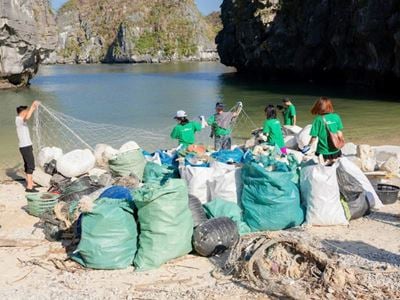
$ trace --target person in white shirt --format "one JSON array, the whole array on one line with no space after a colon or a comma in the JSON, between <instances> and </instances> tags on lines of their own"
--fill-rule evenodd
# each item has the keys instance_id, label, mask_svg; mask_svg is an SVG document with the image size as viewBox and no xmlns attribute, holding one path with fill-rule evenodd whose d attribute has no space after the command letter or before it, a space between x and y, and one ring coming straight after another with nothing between
<instances>
[{"instance_id":1,"label":"person in white shirt","mask_svg":"<svg viewBox=\"0 0 400 300\"><path fill-rule=\"evenodd\" d=\"M40 103L39 101L34 101L29 109L28 106L21 106L17 107L17 116L15 120L16 127L19 144L19 149L23 159L24 163L24 168L26 175L26 193L34 193L38 192L34 187L32 175L35 168L35 164L33 152L32 142L30 136L29 128L27 122L31 117L33 113Z\"/></svg>"}]
</instances>

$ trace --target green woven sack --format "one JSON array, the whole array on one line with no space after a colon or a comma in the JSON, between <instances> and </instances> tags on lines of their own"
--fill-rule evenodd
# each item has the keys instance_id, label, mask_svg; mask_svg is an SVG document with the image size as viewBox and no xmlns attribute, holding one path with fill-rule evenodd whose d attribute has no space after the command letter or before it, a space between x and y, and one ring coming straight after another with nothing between
<instances>
[{"instance_id":1,"label":"green woven sack","mask_svg":"<svg viewBox=\"0 0 400 300\"><path fill-rule=\"evenodd\" d=\"M243 208L243 214L244 220L250 227L252 231L279 230L301 225L304 220L304 211L300 203L300 196L298 187L293 181L294 171L282 172L274 171L268 172L261 166L256 163L250 163L243 166L242 173L243 189L241 201Z\"/></svg>"},{"instance_id":2,"label":"green woven sack","mask_svg":"<svg viewBox=\"0 0 400 300\"><path fill-rule=\"evenodd\" d=\"M193 232L193 221L191 212L188 205L188 191L185 181L181 179L171 179L163 185L152 183L147 184L140 189L133 192L135 203L138 209L138 215L140 226L139 245L137 254L134 260L134 264L137 270L142 271L157 268L169 260L188 254L192 249L191 241Z\"/></svg>"},{"instance_id":3,"label":"green woven sack","mask_svg":"<svg viewBox=\"0 0 400 300\"><path fill-rule=\"evenodd\" d=\"M168 180L176 177L175 170L174 168L165 166L166 165L159 165L153 162L147 162L147 163L144 170L143 178L143 182L148 183L156 183L163 184Z\"/></svg>"},{"instance_id":4,"label":"green woven sack","mask_svg":"<svg viewBox=\"0 0 400 300\"><path fill-rule=\"evenodd\" d=\"M220 199L216 199L203 205L208 219L223 217L227 217L236 223L240 236L251 232L250 227L243 221L242 214L242 209L235 203Z\"/></svg>"},{"instance_id":5,"label":"green woven sack","mask_svg":"<svg viewBox=\"0 0 400 300\"><path fill-rule=\"evenodd\" d=\"M146 163L146 160L141 150L132 150L117 155L115 158L109 160L109 167L111 171L114 176L128 176L134 173L141 181L143 178L143 174Z\"/></svg>"},{"instance_id":6,"label":"green woven sack","mask_svg":"<svg viewBox=\"0 0 400 300\"><path fill-rule=\"evenodd\" d=\"M82 214L82 221L81 225L82 229L81 239L77 249L73 252L72 259L76 261L85 267L96 269L122 269L131 266L137 249L137 227L133 213L133 201L105 198L101 198L96 201L92 212Z\"/></svg>"}]
</instances>

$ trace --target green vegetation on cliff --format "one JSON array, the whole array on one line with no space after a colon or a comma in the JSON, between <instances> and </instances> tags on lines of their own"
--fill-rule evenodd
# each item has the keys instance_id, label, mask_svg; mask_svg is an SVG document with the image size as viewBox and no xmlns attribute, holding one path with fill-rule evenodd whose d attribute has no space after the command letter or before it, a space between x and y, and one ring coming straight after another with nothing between
<instances>
[{"instance_id":1,"label":"green vegetation on cliff","mask_svg":"<svg viewBox=\"0 0 400 300\"><path fill-rule=\"evenodd\" d=\"M214 41L217 31L214 24L208 22L208 18L202 16L193 0L156 0L152 1L138 0L134 1L122 0L69 0L58 12L58 25L61 37L64 43L60 48L58 53L63 59L78 62L100 61L115 62L125 62L134 61L136 57L145 56L157 57L161 59L177 59L196 56L204 49L215 48Z\"/></svg>"}]
</instances>

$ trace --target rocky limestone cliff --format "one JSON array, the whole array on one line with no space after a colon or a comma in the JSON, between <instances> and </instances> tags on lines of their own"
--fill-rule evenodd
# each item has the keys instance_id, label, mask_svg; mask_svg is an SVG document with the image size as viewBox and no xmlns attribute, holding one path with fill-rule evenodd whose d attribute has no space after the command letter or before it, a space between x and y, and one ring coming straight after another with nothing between
<instances>
[{"instance_id":1,"label":"rocky limestone cliff","mask_svg":"<svg viewBox=\"0 0 400 300\"><path fill-rule=\"evenodd\" d=\"M0 0L0 88L10 88L24 86L29 84L29 80L36 74L39 65L41 61L47 58L56 47L57 43L57 34L55 22L48 0Z\"/></svg>"},{"instance_id":2,"label":"rocky limestone cliff","mask_svg":"<svg viewBox=\"0 0 400 300\"><path fill-rule=\"evenodd\" d=\"M70 0L58 11L57 20L59 32L59 47L57 51L58 56L57 61L61 63L95 63L99 62L114 63L149 62L157 62L177 60L210 60L218 58L214 40L215 32L198 10L193 0L155 0L151 1L141 0L130 1L126 0Z\"/></svg>"},{"instance_id":3,"label":"rocky limestone cliff","mask_svg":"<svg viewBox=\"0 0 400 300\"><path fill-rule=\"evenodd\" d=\"M400 83L400 0L250 0L224 0L222 7L222 15L223 29L217 37L218 51L222 62L226 65L235 67L241 72L261 75L265 77L304 80L332 80L351 83L357 83L387 86L385 85Z\"/></svg>"}]
</instances>

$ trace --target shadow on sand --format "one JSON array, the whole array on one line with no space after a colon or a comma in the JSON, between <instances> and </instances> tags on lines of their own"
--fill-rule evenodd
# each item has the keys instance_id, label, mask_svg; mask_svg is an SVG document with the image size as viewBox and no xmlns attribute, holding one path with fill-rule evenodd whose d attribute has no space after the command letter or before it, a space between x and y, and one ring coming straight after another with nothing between
<instances>
[{"instance_id":1,"label":"shadow on sand","mask_svg":"<svg viewBox=\"0 0 400 300\"><path fill-rule=\"evenodd\" d=\"M395 265L400 266L400 255L390 252L386 250L377 248L364 242L360 241L348 241L328 240L324 240L322 243L326 248L339 254L347 255L351 255L353 254L359 256L368 260L383 263L387 263Z\"/></svg>"}]
</instances>

